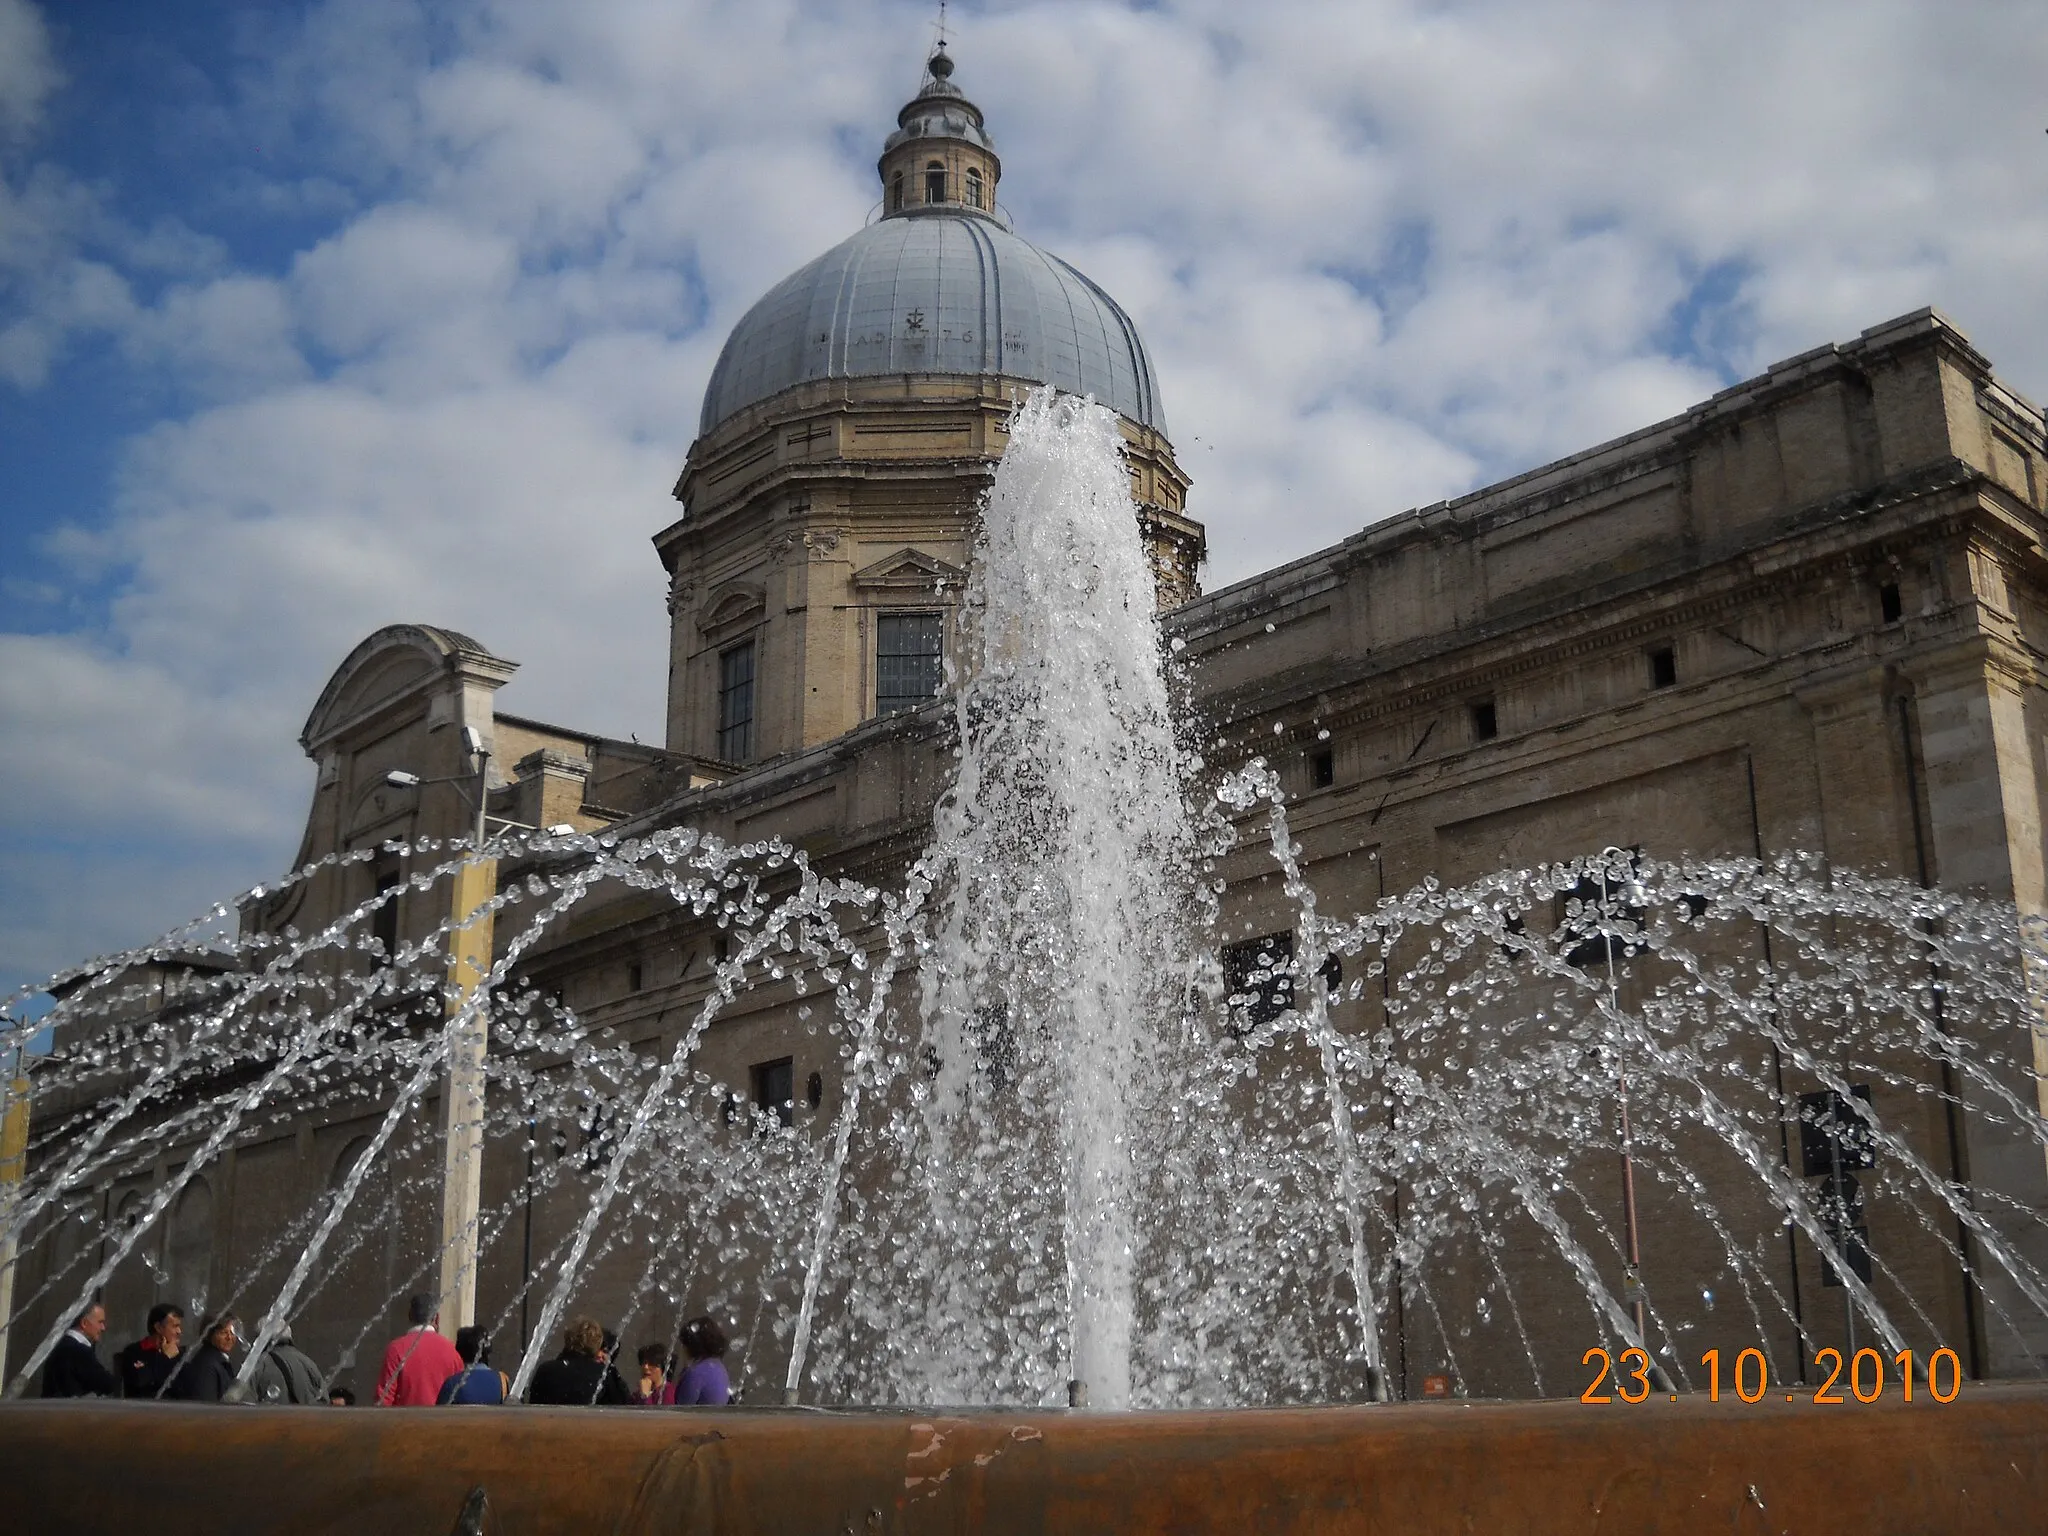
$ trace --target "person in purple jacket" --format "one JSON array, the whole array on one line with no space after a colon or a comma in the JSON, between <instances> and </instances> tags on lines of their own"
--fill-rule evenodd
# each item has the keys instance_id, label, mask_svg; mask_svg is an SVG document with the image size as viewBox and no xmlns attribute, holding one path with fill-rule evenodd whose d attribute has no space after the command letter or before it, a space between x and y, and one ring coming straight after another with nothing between
<instances>
[{"instance_id":1,"label":"person in purple jacket","mask_svg":"<svg viewBox=\"0 0 2048 1536\"><path fill-rule=\"evenodd\" d=\"M688 1320L681 1329L679 1341L687 1366L675 1383L673 1401L676 1406L727 1406L730 1400L730 1384L723 1358L728 1346L727 1335L709 1315Z\"/></svg>"}]
</instances>

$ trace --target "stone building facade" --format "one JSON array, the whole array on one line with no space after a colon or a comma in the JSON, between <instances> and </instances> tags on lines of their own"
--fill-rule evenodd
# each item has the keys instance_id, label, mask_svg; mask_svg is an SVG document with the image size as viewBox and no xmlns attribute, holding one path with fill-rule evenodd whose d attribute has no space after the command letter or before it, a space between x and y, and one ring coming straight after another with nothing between
<instances>
[{"instance_id":1,"label":"stone building facade","mask_svg":"<svg viewBox=\"0 0 2048 1536\"><path fill-rule=\"evenodd\" d=\"M1192 702L1225 761L1264 755L1281 769L1309 878L1326 910L1356 911L1432 876L1447 883L1621 845L1656 855L1817 853L1836 866L1986 894L2047 911L2042 830L2048 444L2041 412L2001 384L1969 339L1926 310L1781 363L1670 420L1466 496L1376 523L1328 549L1202 597L1195 587L1203 546L1137 331L1099 288L1007 231L993 200L1001 169L981 118L938 59L881 158L884 217L771 291L727 343L677 492L683 515L656 536L673 618L666 751L602 739L498 712L513 666L466 637L422 626L379 631L341 665L301 738L318 776L302 860L397 839L464 834L465 725L488 750L490 813L512 824L635 833L686 825L739 842L779 837L827 871L885 883L915 858L953 763L939 648L968 563L973 507L1002 451L1002 421L1021 387L1042 381L1097 395L1121 414L1135 495ZM607 890L521 962L523 980L649 1054L666 1049L712 987L716 934L655 893ZM311 1123L233 1154L206 1210L175 1229L183 1271L203 1261L226 1288L267 1224L332 1184L362 1126ZM786 1062L798 1131L821 1131L838 1103L837 1053L799 1025L791 992L765 985L734 1001L699 1048L698 1070L736 1086ZM1993 1327L1951 1267L1913 1270L1927 1312L1985 1375L2033 1371L2048 1348L2038 1323ZM2031 1212L2048 1213L2042 1150L1924 1112L1928 1155ZM1251 845L1226 869L1225 936L1283 933L1294 918L1270 866ZM336 872L246 916L262 930L347 909L404 872L371 863ZM1649 1263L1672 1296L1699 1291L1689 1237L1686 1211L1646 1196ZM1583 1312L1533 1274L1545 1355L1568 1380L1586 1340ZM1841 1297L1794 1238L1784 1275L1817 1336L1841 1328ZM1414 1302L1394 1322L1396 1389L1411 1396L1444 1361ZM484 1170L485 1202L515 1199L526 1149L493 1145ZM499 1310L521 1280L505 1259L485 1267L480 1310ZM309 1341L334 1356L347 1306L332 1303ZM1872 1240L1906 1252L1919 1240L1877 1211ZM628 1278L599 1271L589 1304L624 1303ZM402 932L428 933L441 914L415 902L395 915ZM1472 1391L1517 1390L1508 1375L1467 1366ZM1343 1028L1373 1027L1370 996L1340 1006ZM567 1216L543 1212L543 1248Z\"/></svg>"}]
</instances>

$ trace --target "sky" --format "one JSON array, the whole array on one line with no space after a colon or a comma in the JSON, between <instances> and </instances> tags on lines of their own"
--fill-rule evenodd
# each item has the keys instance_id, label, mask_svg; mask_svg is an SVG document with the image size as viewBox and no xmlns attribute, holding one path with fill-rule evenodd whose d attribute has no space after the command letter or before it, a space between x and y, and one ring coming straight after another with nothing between
<instances>
[{"instance_id":1,"label":"sky","mask_svg":"<svg viewBox=\"0 0 2048 1536\"><path fill-rule=\"evenodd\" d=\"M706 378L726 331L771 283L858 228L879 196L873 162L932 42L935 6L883 0L0 0L0 992L158 933L291 865L313 785L296 737L324 681L357 640L392 621L447 624L524 663L500 707L584 730L661 738L665 581L648 539L668 522ZM1211 590L1414 506L1456 495L1671 415L1773 362L1932 303L1960 324L2021 394L2048 396L2048 35L2035 0L1260 0L966 0L949 8L956 80L988 114L1017 231L1087 271L1133 314L1152 351L1173 436L1211 540Z\"/></svg>"}]
</instances>

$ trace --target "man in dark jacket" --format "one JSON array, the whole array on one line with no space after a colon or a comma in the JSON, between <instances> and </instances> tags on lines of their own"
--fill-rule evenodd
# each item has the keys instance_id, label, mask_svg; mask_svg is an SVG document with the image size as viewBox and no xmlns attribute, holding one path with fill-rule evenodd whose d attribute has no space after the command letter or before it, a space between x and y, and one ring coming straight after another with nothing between
<instances>
[{"instance_id":1,"label":"man in dark jacket","mask_svg":"<svg viewBox=\"0 0 2048 1536\"><path fill-rule=\"evenodd\" d=\"M580 1319L567 1326L561 1355L539 1366L532 1378L528 1401L538 1405L630 1405L632 1399L621 1379L604 1358L604 1330L594 1320Z\"/></svg>"},{"instance_id":2,"label":"man in dark jacket","mask_svg":"<svg viewBox=\"0 0 2048 1536\"><path fill-rule=\"evenodd\" d=\"M322 1389L322 1378L316 1363L293 1343L289 1326L281 1329L267 1349L251 1380L251 1400L266 1405L290 1404L317 1405L326 1401Z\"/></svg>"},{"instance_id":3,"label":"man in dark jacket","mask_svg":"<svg viewBox=\"0 0 2048 1536\"><path fill-rule=\"evenodd\" d=\"M144 1337L124 1349L115 1357L114 1367L124 1397L152 1399L159 1397L177 1365L180 1356L184 1317L182 1309L171 1303L159 1303L148 1313L148 1328Z\"/></svg>"},{"instance_id":4,"label":"man in dark jacket","mask_svg":"<svg viewBox=\"0 0 2048 1536\"><path fill-rule=\"evenodd\" d=\"M118 1378L97 1356L97 1345L106 1328L105 1308L95 1302L75 1318L45 1361L42 1389L43 1398L114 1396L118 1390Z\"/></svg>"},{"instance_id":5,"label":"man in dark jacket","mask_svg":"<svg viewBox=\"0 0 2048 1536\"><path fill-rule=\"evenodd\" d=\"M202 1327L203 1343L192 1360L176 1372L166 1395L189 1401L222 1402L234 1382L236 1372L230 1356L236 1346L239 1321L233 1313L207 1318Z\"/></svg>"}]
</instances>

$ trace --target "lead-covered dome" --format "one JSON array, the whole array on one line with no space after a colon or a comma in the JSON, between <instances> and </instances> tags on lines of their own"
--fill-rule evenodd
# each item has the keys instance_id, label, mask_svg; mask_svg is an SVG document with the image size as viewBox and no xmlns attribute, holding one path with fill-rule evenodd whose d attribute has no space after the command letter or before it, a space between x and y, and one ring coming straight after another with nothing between
<instances>
[{"instance_id":1,"label":"lead-covered dome","mask_svg":"<svg viewBox=\"0 0 2048 1536\"><path fill-rule=\"evenodd\" d=\"M934 206L883 219L857 233L778 284L745 315L728 338L707 386L700 429L706 433L742 409L806 381L905 374L1001 376L1050 385L1097 400L1137 423L1165 430L1150 360L1133 322L1103 290L1067 263L1016 236L987 215Z\"/></svg>"},{"instance_id":2,"label":"lead-covered dome","mask_svg":"<svg viewBox=\"0 0 2048 1536\"><path fill-rule=\"evenodd\" d=\"M882 181L884 217L779 283L740 320L725 344L706 391L699 433L707 433L740 411L800 384L823 380L937 374L1019 379L1093 397L1133 421L1163 432L1165 424L1149 359L1133 322L1105 292L1071 266L1014 235L996 210L995 191L1002 169L979 109L952 82L953 64L942 43L927 64L919 94L901 110L877 167Z\"/></svg>"}]
</instances>

